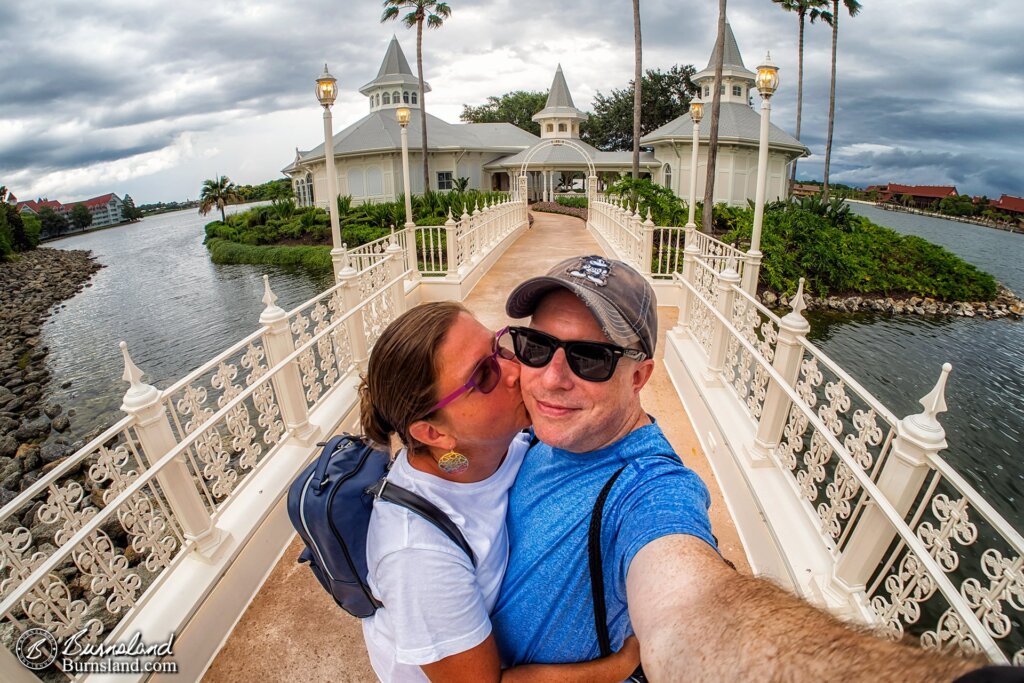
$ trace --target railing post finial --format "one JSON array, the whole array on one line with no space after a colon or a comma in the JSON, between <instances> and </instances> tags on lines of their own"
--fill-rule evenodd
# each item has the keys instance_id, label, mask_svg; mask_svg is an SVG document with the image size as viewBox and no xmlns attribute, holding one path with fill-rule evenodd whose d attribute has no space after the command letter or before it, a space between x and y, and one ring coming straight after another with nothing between
<instances>
[{"instance_id":1,"label":"railing post finial","mask_svg":"<svg viewBox=\"0 0 1024 683\"><path fill-rule=\"evenodd\" d=\"M269 283L269 276L265 274L263 275L264 287L264 295L261 302L268 308L266 309L276 308L275 304L278 299L277 295L272 290Z\"/></svg>"},{"instance_id":2,"label":"railing post finial","mask_svg":"<svg viewBox=\"0 0 1024 683\"><path fill-rule=\"evenodd\" d=\"M791 301L791 311L789 315L794 315L802 317L803 310L806 310L806 302L804 294L804 288L805 278L801 277L798 284L798 288Z\"/></svg>"},{"instance_id":3,"label":"railing post finial","mask_svg":"<svg viewBox=\"0 0 1024 683\"><path fill-rule=\"evenodd\" d=\"M945 396L945 389L948 376L952 369L952 365L948 362L943 364L940 376L936 384L930 393L921 398L919 402L925 410L921 413L910 417L918 427L927 428L933 431L943 431L941 426L937 419L937 414L948 411Z\"/></svg>"}]
</instances>

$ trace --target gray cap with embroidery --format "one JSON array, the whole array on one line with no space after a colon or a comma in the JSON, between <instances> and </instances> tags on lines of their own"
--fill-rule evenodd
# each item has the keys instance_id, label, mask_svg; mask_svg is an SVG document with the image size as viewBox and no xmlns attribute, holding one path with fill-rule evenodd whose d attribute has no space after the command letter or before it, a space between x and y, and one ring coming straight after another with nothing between
<instances>
[{"instance_id":1,"label":"gray cap with embroidery","mask_svg":"<svg viewBox=\"0 0 1024 683\"><path fill-rule=\"evenodd\" d=\"M608 339L613 343L628 348L640 348L652 359L657 337L657 304L653 288L644 276L626 263L593 255L567 259L554 266L546 275L525 280L512 291L506 302L506 312L512 319L531 316L544 296L557 288L564 288L574 293L591 311Z\"/></svg>"}]
</instances>

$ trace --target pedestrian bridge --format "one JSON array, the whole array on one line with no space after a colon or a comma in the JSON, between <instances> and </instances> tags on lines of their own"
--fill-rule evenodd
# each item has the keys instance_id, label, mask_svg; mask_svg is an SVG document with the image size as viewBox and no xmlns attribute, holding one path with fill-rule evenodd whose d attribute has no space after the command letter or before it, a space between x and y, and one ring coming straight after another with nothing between
<instances>
[{"instance_id":1,"label":"pedestrian bridge","mask_svg":"<svg viewBox=\"0 0 1024 683\"><path fill-rule=\"evenodd\" d=\"M712 523L725 555L746 571L771 577L809 600L850 619L872 624L891 637L918 635L924 647L981 652L994 661L1024 664L1022 538L942 457L945 368L935 367L936 385L922 388L921 413L898 418L855 381L856 368L841 368L808 340L801 291L792 296L782 316L762 306L752 291L760 258L683 227L660 227L591 191L589 221L537 213L531 230L526 203L512 199L449 220L445 226L411 228L337 256L337 285L290 312L277 307L271 281L263 294L264 310L252 334L162 391L147 384L124 347L125 417L33 484L0 511L0 676L6 681L68 680L57 664L33 674L15 658L16 640L29 628L44 628L60 640L83 630L91 643L121 643L139 631L147 643L164 642L172 632L178 680L301 679L371 680L358 622L338 609L305 568L294 563L299 550L284 507L288 484L317 453L316 441L341 430L358 431L357 382L374 342L391 319L422 300L459 299L495 330L506 323L503 300L514 285L569 256L598 252L630 262L650 276L659 298L658 367L642 398L686 463L702 475L712 492ZM115 675L121 681L150 677L138 673Z\"/></svg>"}]
</instances>

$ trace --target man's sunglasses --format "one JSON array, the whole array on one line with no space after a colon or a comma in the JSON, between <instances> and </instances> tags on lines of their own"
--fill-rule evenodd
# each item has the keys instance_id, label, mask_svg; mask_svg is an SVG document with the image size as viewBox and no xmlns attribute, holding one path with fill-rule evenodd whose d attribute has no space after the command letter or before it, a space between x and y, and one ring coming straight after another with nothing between
<instances>
[{"instance_id":1,"label":"man's sunglasses","mask_svg":"<svg viewBox=\"0 0 1024 683\"><path fill-rule=\"evenodd\" d=\"M613 375L619 359L625 357L639 361L646 360L647 356L644 352L607 343L584 341L565 341L531 328L518 326L507 328L512 338L516 356L522 364L534 368L544 367L551 361L557 349L563 348L567 362L572 372L582 379L593 382L603 382L609 380Z\"/></svg>"},{"instance_id":2,"label":"man's sunglasses","mask_svg":"<svg viewBox=\"0 0 1024 683\"><path fill-rule=\"evenodd\" d=\"M493 352L479 361L474 367L467 382L463 385L440 400L430 409L430 413L440 410L462 395L474 389L478 390L484 394L490 393L497 385L501 377L501 367L498 361L499 356L507 361L515 359L515 353L510 349L502 345L503 337L510 328L506 327L495 333L494 348Z\"/></svg>"}]
</instances>

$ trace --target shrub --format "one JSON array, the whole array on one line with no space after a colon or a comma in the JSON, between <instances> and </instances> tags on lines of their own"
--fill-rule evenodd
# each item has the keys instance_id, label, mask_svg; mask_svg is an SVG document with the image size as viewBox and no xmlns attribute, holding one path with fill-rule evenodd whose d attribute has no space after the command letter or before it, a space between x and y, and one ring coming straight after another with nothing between
<instances>
[{"instance_id":1,"label":"shrub","mask_svg":"<svg viewBox=\"0 0 1024 683\"><path fill-rule=\"evenodd\" d=\"M210 252L213 263L230 264L244 263L249 264L264 264L297 267L302 267L319 274L331 273L333 269L329 247L319 246L255 246L240 244L217 238L207 239L206 245Z\"/></svg>"},{"instance_id":2,"label":"shrub","mask_svg":"<svg viewBox=\"0 0 1024 683\"><path fill-rule=\"evenodd\" d=\"M998 292L994 278L941 247L915 236L905 236L855 215L826 210L821 215L816 209L808 210L795 203L786 208L766 211L762 231L761 250L764 254L759 282L773 291L788 293L795 291L798 279L804 276L809 291L821 296L833 294L910 295L925 296L948 301L992 300ZM749 244L753 216L742 215L735 229L723 236L723 241Z\"/></svg>"},{"instance_id":3,"label":"shrub","mask_svg":"<svg viewBox=\"0 0 1024 683\"><path fill-rule=\"evenodd\" d=\"M588 208L588 201L586 197L570 197L560 196L556 198L556 202L560 205L572 208L580 208L584 209Z\"/></svg>"}]
</instances>

